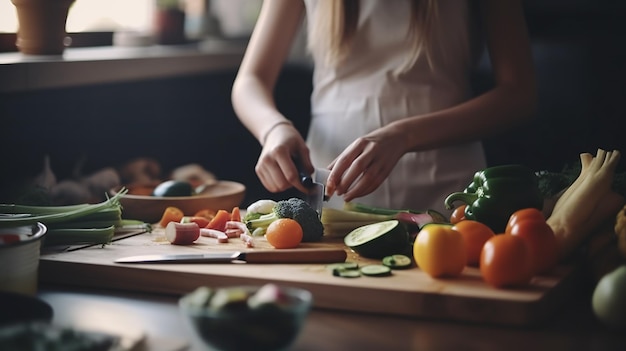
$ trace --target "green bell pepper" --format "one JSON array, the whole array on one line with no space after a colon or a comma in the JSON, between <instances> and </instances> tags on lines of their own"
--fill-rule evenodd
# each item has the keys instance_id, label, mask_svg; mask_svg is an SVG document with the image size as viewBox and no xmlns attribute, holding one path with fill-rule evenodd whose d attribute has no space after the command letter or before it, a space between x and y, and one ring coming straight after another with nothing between
<instances>
[{"instance_id":1,"label":"green bell pepper","mask_svg":"<svg viewBox=\"0 0 626 351\"><path fill-rule=\"evenodd\" d=\"M465 218L478 221L487 225L497 234L503 233L510 217L515 211L525 208L536 208L541 210L543 206L543 198L539 190L537 176L533 171L523 165L503 165L492 167L476 172L472 181L463 192L455 192L445 198L445 207L452 210L455 201L460 201L466 204Z\"/></svg>"}]
</instances>

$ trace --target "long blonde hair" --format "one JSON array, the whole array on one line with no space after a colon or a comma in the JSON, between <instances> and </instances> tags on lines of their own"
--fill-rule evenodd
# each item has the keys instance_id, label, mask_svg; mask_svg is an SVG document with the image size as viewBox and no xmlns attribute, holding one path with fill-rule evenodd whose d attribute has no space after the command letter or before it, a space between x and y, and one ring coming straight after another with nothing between
<instances>
[{"instance_id":1,"label":"long blonde hair","mask_svg":"<svg viewBox=\"0 0 626 351\"><path fill-rule=\"evenodd\" d=\"M347 57L356 33L359 16L359 0L320 0L312 19L310 26L308 46L311 53L326 64L334 67ZM411 15L409 27L407 34L407 41L411 43L411 54L399 71L404 71L411 67L421 55L425 54L429 64L432 69L432 50L430 38L438 15L437 0L411 0Z\"/></svg>"}]
</instances>

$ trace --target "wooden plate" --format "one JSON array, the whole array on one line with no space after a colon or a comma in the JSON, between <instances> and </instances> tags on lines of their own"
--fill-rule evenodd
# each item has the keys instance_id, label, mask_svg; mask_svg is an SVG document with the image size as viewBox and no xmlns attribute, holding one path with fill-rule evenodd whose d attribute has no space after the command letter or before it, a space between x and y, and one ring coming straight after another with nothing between
<instances>
[{"instance_id":1,"label":"wooden plate","mask_svg":"<svg viewBox=\"0 0 626 351\"><path fill-rule=\"evenodd\" d=\"M165 209L171 206L180 208L188 217L203 209L210 209L216 211L220 209L231 211L233 207L240 205L244 198L246 189L244 185L237 182L221 180L209 187L200 194L191 196L175 197L158 197L147 195L134 195L132 190L121 198L120 202L122 206L122 217L125 219L135 219L144 221L150 223L155 223L159 221ZM110 191L113 195L119 191L119 187Z\"/></svg>"}]
</instances>

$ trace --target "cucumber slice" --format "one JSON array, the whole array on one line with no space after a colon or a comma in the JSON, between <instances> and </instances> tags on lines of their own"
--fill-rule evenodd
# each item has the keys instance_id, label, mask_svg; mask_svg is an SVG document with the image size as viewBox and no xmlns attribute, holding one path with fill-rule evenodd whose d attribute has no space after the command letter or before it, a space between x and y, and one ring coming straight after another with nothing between
<instances>
[{"instance_id":1,"label":"cucumber slice","mask_svg":"<svg viewBox=\"0 0 626 351\"><path fill-rule=\"evenodd\" d=\"M333 275L336 276L346 278L356 278L361 276L361 272L357 269L343 269L339 268L333 270Z\"/></svg>"},{"instance_id":2,"label":"cucumber slice","mask_svg":"<svg viewBox=\"0 0 626 351\"><path fill-rule=\"evenodd\" d=\"M382 264L393 269L402 269L410 267L412 263L412 260L408 256L400 254L395 254L393 255L387 256L382 259Z\"/></svg>"},{"instance_id":3,"label":"cucumber slice","mask_svg":"<svg viewBox=\"0 0 626 351\"><path fill-rule=\"evenodd\" d=\"M327 265L326 267L329 271L340 270L357 270L358 268L358 263L356 262L343 262L339 263L335 263Z\"/></svg>"},{"instance_id":4,"label":"cucumber slice","mask_svg":"<svg viewBox=\"0 0 626 351\"><path fill-rule=\"evenodd\" d=\"M364 275L371 276L387 276L391 274L391 268L387 266L381 265L374 264L370 265L364 266L360 268L360 272Z\"/></svg>"},{"instance_id":5,"label":"cucumber slice","mask_svg":"<svg viewBox=\"0 0 626 351\"><path fill-rule=\"evenodd\" d=\"M406 227L396 220L389 220L359 227L353 230L344 237L344 243L351 249L360 255L364 257L380 259L384 257L402 252L406 252L410 246L409 235Z\"/></svg>"}]
</instances>

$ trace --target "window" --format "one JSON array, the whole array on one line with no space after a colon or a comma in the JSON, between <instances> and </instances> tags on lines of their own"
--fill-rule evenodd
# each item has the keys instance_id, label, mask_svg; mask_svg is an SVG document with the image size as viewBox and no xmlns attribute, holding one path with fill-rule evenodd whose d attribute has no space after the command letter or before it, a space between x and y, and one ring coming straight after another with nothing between
<instances>
[{"instance_id":1,"label":"window","mask_svg":"<svg viewBox=\"0 0 626 351\"><path fill-rule=\"evenodd\" d=\"M76 0L72 6L69 13L66 28L68 32L86 32L113 31L122 29L141 30L149 30L151 25L154 0ZM0 3L0 32L16 33L18 25L14 6L10 0L2 0Z\"/></svg>"}]
</instances>

